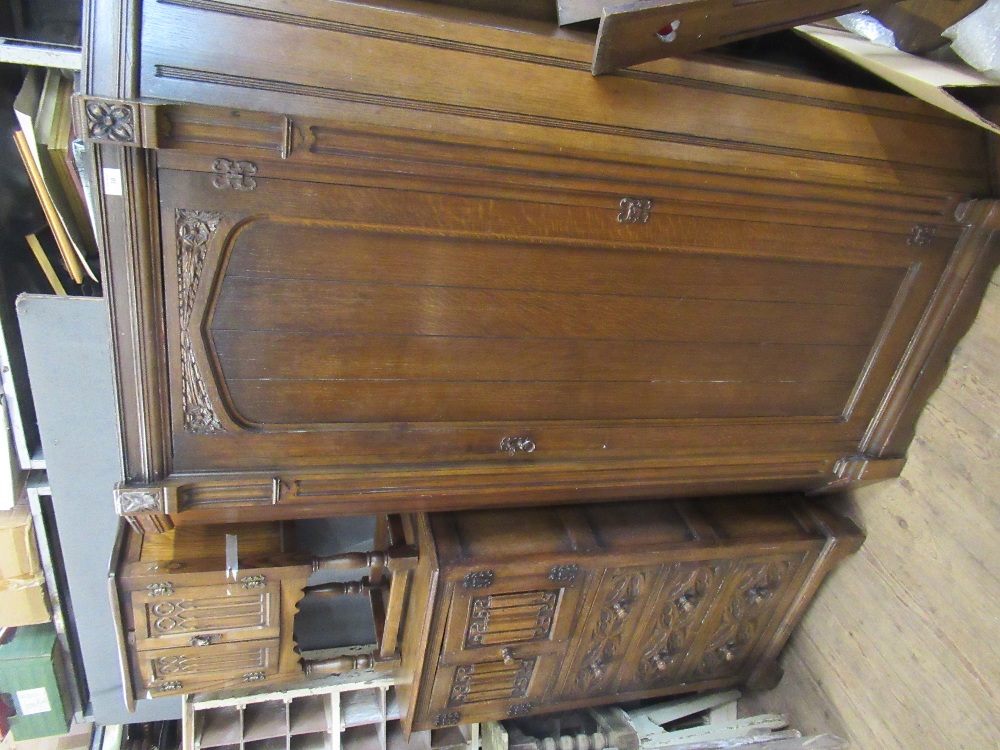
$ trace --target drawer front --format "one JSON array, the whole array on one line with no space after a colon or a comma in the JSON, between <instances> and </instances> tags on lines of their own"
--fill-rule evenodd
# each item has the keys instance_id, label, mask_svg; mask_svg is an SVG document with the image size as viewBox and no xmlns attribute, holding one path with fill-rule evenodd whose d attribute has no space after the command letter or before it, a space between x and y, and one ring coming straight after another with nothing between
<instances>
[{"instance_id":1,"label":"drawer front","mask_svg":"<svg viewBox=\"0 0 1000 750\"><path fill-rule=\"evenodd\" d=\"M658 585L660 566L653 565L639 568L607 569L589 601L589 611L585 625L579 630L580 636L575 641L575 648L566 662L561 675L557 694L562 701L581 699L610 693L636 634L642 625L649 603L649 599Z\"/></svg>"},{"instance_id":2,"label":"drawer front","mask_svg":"<svg viewBox=\"0 0 1000 750\"><path fill-rule=\"evenodd\" d=\"M266 680L279 672L279 640L275 639L219 644L202 647L186 647L143 651L136 655L142 684L146 690L154 694L187 693L199 690L220 689L227 687L247 687Z\"/></svg>"},{"instance_id":3,"label":"drawer front","mask_svg":"<svg viewBox=\"0 0 1000 750\"><path fill-rule=\"evenodd\" d=\"M730 560L705 562L679 563L667 566L662 576L663 586L651 604L627 657L618 682L618 693L639 692L677 683L681 680L692 653L698 646L699 637L704 638L704 624L712 609L717 606L721 589L727 584L733 564Z\"/></svg>"},{"instance_id":4,"label":"drawer front","mask_svg":"<svg viewBox=\"0 0 1000 750\"><path fill-rule=\"evenodd\" d=\"M681 677L694 680L720 679L738 675L748 668L755 650L769 638L777 621L790 605L794 590L800 583L801 575L805 573L807 552L798 552L779 555L754 557L736 563L724 589L706 621L707 637L684 665Z\"/></svg>"},{"instance_id":5,"label":"drawer front","mask_svg":"<svg viewBox=\"0 0 1000 750\"><path fill-rule=\"evenodd\" d=\"M171 588L155 587L132 593L133 614L137 639L136 648L140 651L170 647L200 647L236 641L278 637L280 626L280 582L259 582Z\"/></svg>"},{"instance_id":6,"label":"drawer front","mask_svg":"<svg viewBox=\"0 0 1000 750\"><path fill-rule=\"evenodd\" d=\"M428 712L422 719L423 728L473 722L492 721L527 715L548 702L549 686L558 668L561 654L547 654L525 658L511 658L454 665L440 665L435 676Z\"/></svg>"}]
</instances>

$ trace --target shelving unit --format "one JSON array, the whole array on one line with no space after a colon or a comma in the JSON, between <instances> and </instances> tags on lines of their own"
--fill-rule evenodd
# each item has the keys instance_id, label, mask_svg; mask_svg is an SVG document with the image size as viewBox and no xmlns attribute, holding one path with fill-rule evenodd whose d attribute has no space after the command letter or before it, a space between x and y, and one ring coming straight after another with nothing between
<instances>
[{"instance_id":1,"label":"shelving unit","mask_svg":"<svg viewBox=\"0 0 1000 750\"><path fill-rule=\"evenodd\" d=\"M471 725L416 732L407 741L400 720L399 704L391 678L381 678L349 682L336 680L322 686L246 695L217 697L197 696L184 701L183 750L475 750L479 743L479 726Z\"/></svg>"}]
</instances>

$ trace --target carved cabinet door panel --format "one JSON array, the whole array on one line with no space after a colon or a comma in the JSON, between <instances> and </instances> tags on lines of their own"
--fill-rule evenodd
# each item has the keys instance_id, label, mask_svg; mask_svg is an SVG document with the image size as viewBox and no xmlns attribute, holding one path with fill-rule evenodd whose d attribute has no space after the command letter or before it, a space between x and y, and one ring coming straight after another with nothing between
<instances>
[{"instance_id":1,"label":"carved cabinet door panel","mask_svg":"<svg viewBox=\"0 0 1000 750\"><path fill-rule=\"evenodd\" d=\"M507 570L486 569L461 575L453 585L441 657L442 664L452 664L491 659L509 660L523 654L532 655L563 651L572 633L587 575L575 564L554 567L546 572L535 574L520 574Z\"/></svg>"},{"instance_id":2,"label":"carved cabinet door panel","mask_svg":"<svg viewBox=\"0 0 1000 750\"><path fill-rule=\"evenodd\" d=\"M277 674L280 649L278 638L272 639L148 650L135 655L142 685L153 694L164 694L251 686Z\"/></svg>"},{"instance_id":3,"label":"carved cabinet door panel","mask_svg":"<svg viewBox=\"0 0 1000 750\"><path fill-rule=\"evenodd\" d=\"M660 565L652 564L643 567L609 568L588 595L587 613L582 612L572 650L565 661L554 693L560 701L572 701L611 693L620 669L625 665L627 654L632 648L636 636L644 624L650 598L659 586Z\"/></svg>"},{"instance_id":4,"label":"carved cabinet door panel","mask_svg":"<svg viewBox=\"0 0 1000 750\"><path fill-rule=\"evenodd\" d=\"M559 665L561 654L538 654L530 656L522 655L505 659L491 659L452 665L440 664L436 673L424 728L453 724L497 720L525 715L550 702L549 687Z\"/></svg>"},{"instance_id":5,"label":"carved cabinet door panel","mask_svg":"<svg viewBox=\"0 0 1000 750\"><path fill-rule=\"evenodd\" d=\"M548 697L548 689L573 634L580 601L587 579L585 571L573 563L553 566L538 574L519 574L507 569L474 571L454 578L443 644L431 691L430 710L442 713L461 712L463 721L475 721L519 715Z\"/></svg>"},{"instance_id":6,"label":"carved cabinet door panel","mask_svg":"<svg viewBox=\"0 0 1000 750\"><path fill-rule=\"evenodd\" d=\"M258 585L252 582L224 585L165 587L170 584L159 584L132 593L132 611L137 641L136 647L139 651L183 646L202 647L222 643L278 637L280 632L280 582L268 582Z\"/></svg>"},{"instance_id":7,"label":"carved cabinet door panel","mask_svg":"<svg viewBox=\"0 0 1000 750\"><path fill-rule=\"evenodd\" d=\"M779 619L789 609L794 593L801 587L801 579L809 570L814 553L806 551L746 558L733 565L724 587L707 618L697 644L682 667L681 679L690 680L711 680L738 676L751 666L754 653L765 645Z\"/></svg>"},{"instance_id":8,"label":"carved cabinet door panel","mask_svg":"<svg viewBox=\"0 0 1000 750\"><path fill-rule=\"evenodd\" d=\"M661 575L662 587L649 602L642 624L636 632L619 676L617 693L641 692L682 682L685 669L711 611L716 606L720 592L726 585L734 563L728 560L666 564Z\"/></svg>"}]
</instances>

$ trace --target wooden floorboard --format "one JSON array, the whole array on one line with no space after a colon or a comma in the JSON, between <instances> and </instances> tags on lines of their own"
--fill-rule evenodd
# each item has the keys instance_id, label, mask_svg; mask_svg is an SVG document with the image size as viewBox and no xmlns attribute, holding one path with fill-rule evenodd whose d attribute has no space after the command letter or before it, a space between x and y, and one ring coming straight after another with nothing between
<instances>
[{"instance_id":1,"label":"wooden floorboard","mask_svg":"<svg viewBox=\"0 0 1000 750\"><path fill-rule=\"evenodd\" d=\"M976 323L956 351L947 376L923 414L901 478L859 490L830 503L858 521L868 534L866 545L828 579L782 657L786 677L775 690L743 700L740 712L775 711L789 714L795 727L808 733L833 732L850 739L858 750L995 750L1000 747L1000 397L1000 273L991 284Z\"/></svg>"}]
</instances>

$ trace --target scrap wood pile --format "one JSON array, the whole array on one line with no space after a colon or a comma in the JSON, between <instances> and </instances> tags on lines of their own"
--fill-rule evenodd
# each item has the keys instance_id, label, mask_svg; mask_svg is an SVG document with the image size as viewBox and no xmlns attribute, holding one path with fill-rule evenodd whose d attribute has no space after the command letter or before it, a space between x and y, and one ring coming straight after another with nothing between
<instances>
[{"instance_id":1,"label":"scrap wood pile","mask_svg":"<svg viewBox=\"0 0 1000 750\"><path fill-rule=\"evenodd\" d=\"M830 734L806 736L790 726L783 715L767 714L739 718L737 712L738 691L726 691L683 697L639 708L604 707L483 724L483 750L645 750L668 748L675 750L720 750L742 748L749 750L839 750L850 746L845 740Z\"/></svg>"}]
</instances>

